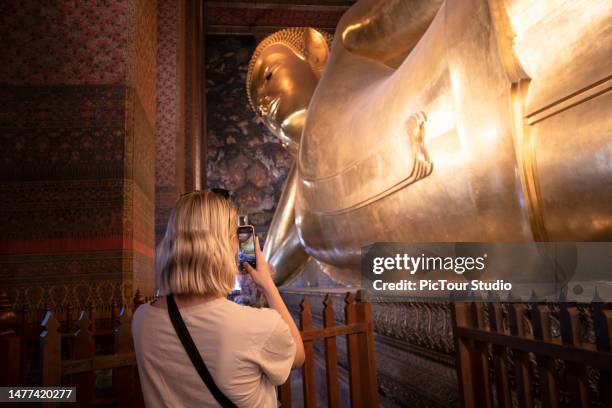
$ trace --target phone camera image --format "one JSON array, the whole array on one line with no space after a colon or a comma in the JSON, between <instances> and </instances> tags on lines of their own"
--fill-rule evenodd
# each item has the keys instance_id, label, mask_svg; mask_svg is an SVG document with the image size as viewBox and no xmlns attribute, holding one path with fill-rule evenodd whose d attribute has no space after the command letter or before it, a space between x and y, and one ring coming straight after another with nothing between
<instances>
[{"instance_id":1,"label":"phone camera image","mask_svg":"<svg viewBox=\"0 0 612 408\"><path fill-rule=\"evenodd\" d=\"M254 232L254 228L251 226L242 226L238 228L239 250L239 265L241 272L246 272L244 265L245 262L249 263L253 268L256 268L255 236Z\"/></svg>"}]
</instances>

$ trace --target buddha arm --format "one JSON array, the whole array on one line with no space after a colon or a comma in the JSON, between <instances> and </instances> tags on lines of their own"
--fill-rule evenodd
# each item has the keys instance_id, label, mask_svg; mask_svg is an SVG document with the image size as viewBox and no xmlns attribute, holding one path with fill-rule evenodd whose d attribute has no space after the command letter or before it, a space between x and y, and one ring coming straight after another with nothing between
<instances>
[{"instance_id":1,"label":"buddha arm","mask_svg":"<svg viewBox=\"0 0 612 408\"><path fill-rule=\"evenodd\" d=\"M289 171L273 217L271 222L265 242L263 252L265 259L269 262L274 253L278 250L286 236L294 224L294 209L296 193L296 179L297 173L295 164L293 164Z\"/></svg>"},{"instance_id":2,"label":"buddha arm","mask_svg":"<svg viewBox=\"0 0 612 408\"><path fill-rule=\"evenodd\" d=\"M425 32L442 4L442 0L407 1L403 0L361 1L350 10L340 24L341 39L344 46L349 52L372 59L377 60L396 69L421 38Z\"/></svg>"},{"instance_id":3,"label":"buddha arm","mask_svg":"<svg viewBox=\"0 0 612 408\"><path fill-rule=\"evenodd\" d=\"M294 277L296 273L299 273L309 257L300 242L295 225L294 209L296 194L297 171L295 163L288 173L286 182L269 229L263 252L265 259L275 268L276 272L274 279L276 284L279 285L286 283Z\"/></svg>"}]
</instances>

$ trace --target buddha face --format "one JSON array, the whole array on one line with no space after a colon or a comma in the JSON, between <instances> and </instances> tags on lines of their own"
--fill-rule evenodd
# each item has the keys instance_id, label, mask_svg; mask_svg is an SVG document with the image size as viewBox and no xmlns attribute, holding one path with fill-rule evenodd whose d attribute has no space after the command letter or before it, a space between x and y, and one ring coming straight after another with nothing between
<instances>
[{"instance_id":1,"label":"buddha face","mask_svg":"<svg viewBox=\"0 0 612 408\"><path fill-rule=\"evenodd\" d=\"M273 132L290 151L296 152L299 145L305 115L308 105L316 87L318 80L307 61L299 56L287 46L280 44L275 44L266 48L256 62L253 71L251 87L252 100L259 114L268 128Z\"/></svg>"},{"instance_id":2,"label":"buddha face","mask_svg":"<svg viewBox=\"0 0 612 408\"><path fill-rule=\"evenodd\" d=\"M322 71L327 59L328 49L326 39L321 34L314 30L308 30L306 34L306 47L307 55L301 55L292 48L280 42L269 45L259 55L253 66L249 88L252 102L257 112L262 118L267 127L280 139L282 143L293 155L297 154L308 106L319 80Z\"/></svg>"}]
</instances>

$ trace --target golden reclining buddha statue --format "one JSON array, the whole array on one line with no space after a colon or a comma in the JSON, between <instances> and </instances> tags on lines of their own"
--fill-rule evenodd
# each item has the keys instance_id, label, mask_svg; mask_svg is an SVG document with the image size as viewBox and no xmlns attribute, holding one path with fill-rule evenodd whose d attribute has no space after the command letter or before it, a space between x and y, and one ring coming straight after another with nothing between
<instances>
[{"instance_id":1,"label":"golden reclining buddha statue","mask_svg":"<svg viewBox=\"0 0 612 408\"><path fill-rule=\"evenodd\" d=\"M361 0L348 10L338 24L334 38L311 28L284 29L263 40L255 50L247 76L247 90L252 106L297 160L289 175L274 218L264 252L278 270L278 283L287 280L311 256L334 271L358 271L361 246L374 242L537 241L612 241L612 9L606 0L547 1L531 0Z\"/></svg>"}]
</instances>

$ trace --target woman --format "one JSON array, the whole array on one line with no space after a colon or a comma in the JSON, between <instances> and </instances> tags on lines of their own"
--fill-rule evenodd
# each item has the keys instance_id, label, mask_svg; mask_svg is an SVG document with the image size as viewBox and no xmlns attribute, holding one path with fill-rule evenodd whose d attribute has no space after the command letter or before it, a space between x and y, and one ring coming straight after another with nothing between
<instances>
[{"instance_id":1,"label":"woman","mask_svg":"<svg viewBox=\"0 0 612 408\"><path fill-rule=\"evenodd\" d=\"M135 313L132 326L136 355L144 399L148 407L215 407L219 404L199 374L177 334L169 315L168 306L176 304L187 329L218 390L237 407L277 407L275 387L285 382L292 368L302 366L304 359L304 349L300 334L271 277L271 268L265 260L256 239L256 269L246 266L254 281L260 286L271 308L257 309L238 305L225 298L233 288L237 269L236 258L238 247L236 211L226 199L212 192L193 192L180 197L171 214L165 235L157 249L157 277L159 290L165 295L152 303L140 306Z\"/></svg>"}]
</instances>

